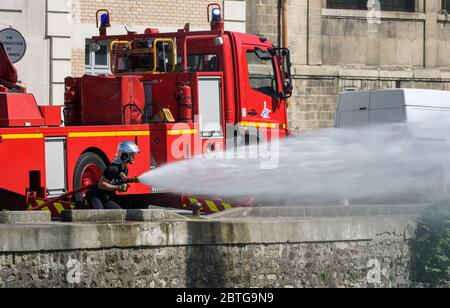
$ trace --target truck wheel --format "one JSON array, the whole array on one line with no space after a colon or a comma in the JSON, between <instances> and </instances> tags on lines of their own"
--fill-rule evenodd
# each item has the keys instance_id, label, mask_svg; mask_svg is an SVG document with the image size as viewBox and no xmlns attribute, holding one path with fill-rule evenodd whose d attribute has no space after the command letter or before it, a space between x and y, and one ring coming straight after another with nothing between
<instances>
[{"instance_id":1,"label":"truck wheel","mask_svg":"<svg viewBox=\"0 0 450 308\"><path fill-rule=\"evenodd\" d=\"M105 162L95 153L88 152L82 155L78 160L75 168L74 177L74 190L86 186L97 183L101 177L106 166ZM75 195L75 199L77 202L83 200L86 194L87 193L79 193Z\"/></svg>"}]
</instances>

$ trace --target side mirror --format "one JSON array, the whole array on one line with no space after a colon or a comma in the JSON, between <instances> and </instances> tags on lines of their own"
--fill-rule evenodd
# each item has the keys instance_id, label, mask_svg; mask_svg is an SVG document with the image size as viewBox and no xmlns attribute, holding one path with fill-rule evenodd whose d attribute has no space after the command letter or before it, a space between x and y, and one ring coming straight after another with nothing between
<instances>
[{"instance_id":1,"label":"side mirror","mask_svg":"<svg viewBox=\"0 0 450 308\"><path fill-rule=\"evenodd\" d=\"M283 91L286 97L284 98L290 98L292 96L293 92L293 88L292 84L290 80L288 80L283 83L283 85L284 91Z\"/></svg>"},{"instance_id":2,"label":"side mirror","mask_svg":"<svg viewBox=\"0 0 450 308\"><path fill-rule=\"evenodd\" d=\"M287 49L283 49L281 54L282 58L282 64L283 64L282 68L286 78L291 79L292 75L291 74L291 65L292 67L290 56L290 51Z\"/></svg>"},{"instance_id":3,"label":"side mirror","mask_svg":"<svg viewBox=\"0 0 450 308\"><path fill-rule=\"evenodd\" d=\"M292 82L291 66L290 51L286 48L279 48L277 49L278 61L279 63L282 76L283 87L284 99L288 98L292 96L293 89Z\"/></svg>"}]
</instances>

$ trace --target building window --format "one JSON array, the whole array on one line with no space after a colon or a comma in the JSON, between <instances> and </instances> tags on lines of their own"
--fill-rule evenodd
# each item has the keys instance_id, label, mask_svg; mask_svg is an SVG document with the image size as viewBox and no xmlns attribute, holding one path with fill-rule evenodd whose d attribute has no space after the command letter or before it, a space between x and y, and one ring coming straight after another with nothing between
<instances>
[{"instance_id":1,"label":"building window","mask_svg":"<svg viewBox=\"0 0 450 308\"><path fill-rule=\"evenodd\" d=\"M367 10L368 4L377 0L327 0L327 8L336 9L346 9L363 10ZM415 12L415 0L380 0L381 10L384 11L396 11ZM449 0L442 2L450 2Z\"/></svg>"},{"instance_id":2,"label":"building window","mask_svg":"<svg viewBox=\"0 0 450 308\"><path fill-rule=\"evenodd\" d=\"M444 10L448 12L450 12L450 0L442 0L442 10Z\"/></svg>"},{"instance_id":3,"label":"building window","mask_svg":"<svg viewBox=\"0 0 450 308\"><path fill-rule=\"evenodd\" d=\"M363 10L367 9L367 0L328 0L327 3L327 8L336 9L352 9Z\"/></svg>"},{"instance_id":4,"label":"building window","mask_svg":"<svg viewBox=\"0 0 450 308\"><path fill-rule=\"evenodd\" d=\"M109 55L109 48L107 42L100 42L97 47L91 39L87 39L85 45L85 70L87 74L91 74L95 75L102 74L106 74L110 73L109 60L110 62Z\"/></svg>"}]
</instances>

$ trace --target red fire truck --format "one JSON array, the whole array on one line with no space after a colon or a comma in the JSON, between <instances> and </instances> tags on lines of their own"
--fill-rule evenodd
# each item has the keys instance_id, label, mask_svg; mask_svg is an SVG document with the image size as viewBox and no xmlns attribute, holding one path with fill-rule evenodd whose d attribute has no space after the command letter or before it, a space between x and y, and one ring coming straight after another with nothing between
<instances>
[{"instance_id":1,"label":"red fire truck","mask_svg":"<svg viewBox=\"0 0 450 308\"><path fill-rule=\"evenodd\" d=\"M272 43L262 36L225 31L220 4L208 5L208 19L211 23L211 30L191 32L188 25L174 33L161 33L156 29L147 29L141 34L128 31L123 35L108 36L107 30L111 23L108 10L99 10L96 15L99 35L93 38L91 49L95 50L105 41L109 46L111 75L85 75L80 78L67 77L65 83L64 126L60 106L38 106L32 94L16 84L17 75L3 48L0 54L0 209L24 210L51 200L56 202L45 203L45 208L57 216L62 210L72 208L74 203L69 202L83 197L81 188L96 182L116 153L118 143L129 139L140 146L141 153L130 169L130 175L138 175L162 165L208 152L225 150L227 146L246 143L251 139L261 142L270 140L272 136L283 137L288 134L286 100L292 93L289 50L274 47ZM195 198L177 202L167 201L165 191L135 183L122 198L134 204L160 201L173 206L184 206ZM203 211L212 212L228 208L229 203L217 204L206 202ZM62 194L64 198L52 199Z\"/></svg>"}]
</instances>

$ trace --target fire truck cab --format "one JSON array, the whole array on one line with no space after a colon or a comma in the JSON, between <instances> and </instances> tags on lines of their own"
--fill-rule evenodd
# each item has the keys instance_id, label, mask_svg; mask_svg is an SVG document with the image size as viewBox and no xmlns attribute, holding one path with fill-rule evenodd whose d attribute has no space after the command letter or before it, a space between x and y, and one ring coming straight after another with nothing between
<instances>
[{"instance_id":1,"label":"fire truck cab","mask_svg":"<svg viewBox=\"0 0 450 308\"><path fill-rule=\"evenodd\" d=\"M65 78L64 126L60 126L54 109L38 108L34 98L23 103L28 94L12 92L11 87L4 86L0 94L0 184L0 208L21 209L48 199L96 182L107 164L113 159L117 144L124 140L134 141L142 150L131 170L130 175L138 175L158 166L210 152L227 150L232 146L268 141L288 135L286 101L292 94L289 50L275 47L266 38L255 35L225 31L220 5L208 5L208 17L211 23L211 30L191 32L188 25L174 33L161 33L156 29L147 29L141 34L129 31L123 35L108 36L107 30L110 25L109 11L99 10L96 15L99 36L93 37L94 44L90 47L95 50L100 42L107 42L110 52L110 74ZM137 183L126 194L128 200L147 197L161 191ZM49 208L55 216L66 206L63 202L57 209ZM15 110L15 116L19 115L20 121L12 121L9 110ZM24 109L29 107L34 110L34 115Z\"/></svg>"}]
</instances>

